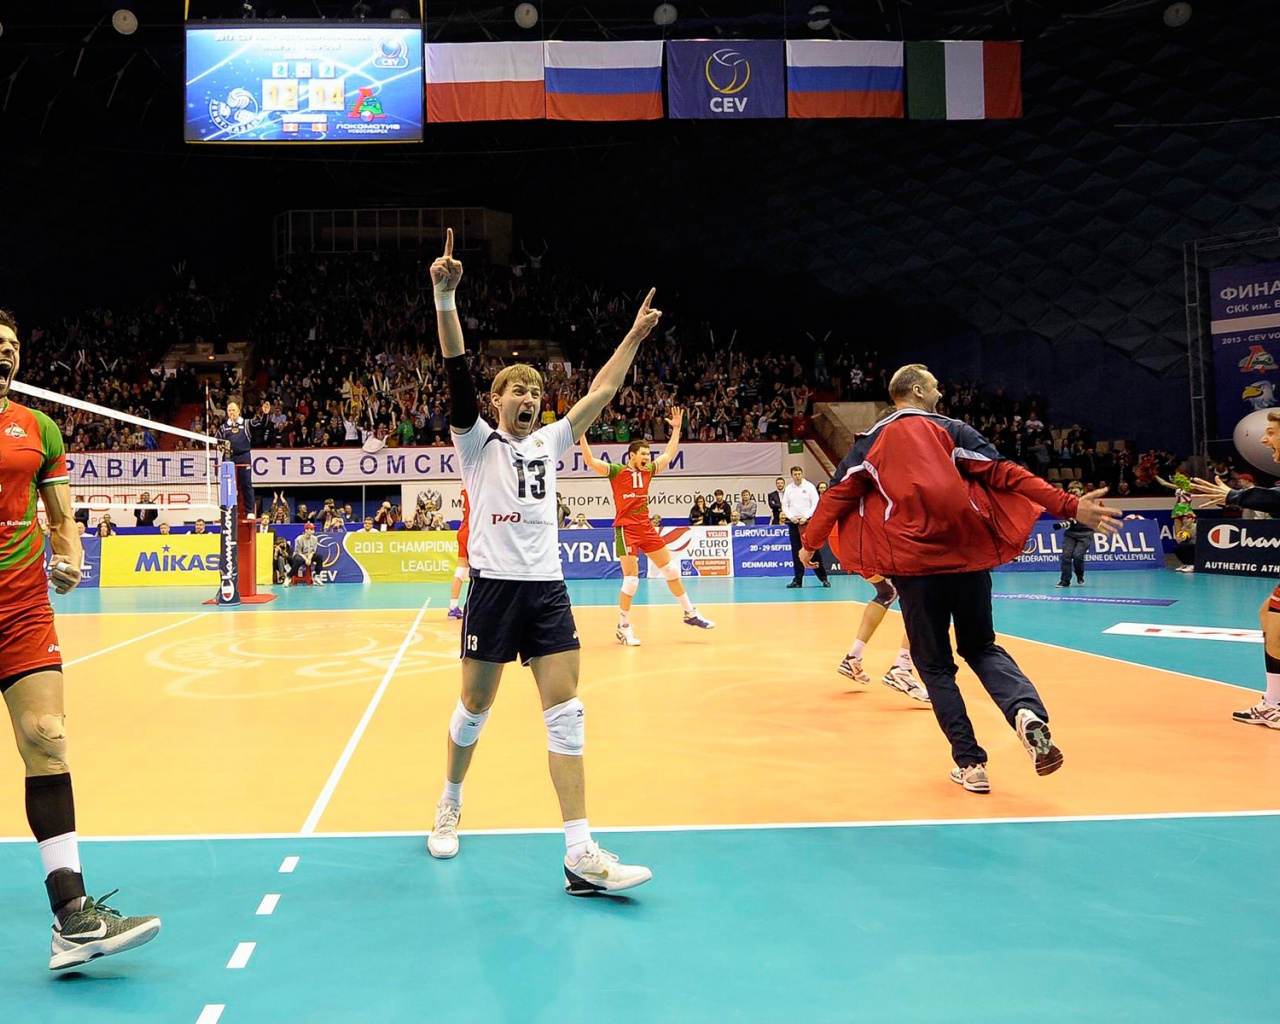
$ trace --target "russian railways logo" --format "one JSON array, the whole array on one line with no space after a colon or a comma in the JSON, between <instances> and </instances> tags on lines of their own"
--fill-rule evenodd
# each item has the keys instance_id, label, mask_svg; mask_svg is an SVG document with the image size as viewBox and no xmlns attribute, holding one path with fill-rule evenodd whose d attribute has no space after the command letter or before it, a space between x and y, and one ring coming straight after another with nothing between
<instances>
[{"instance_id":1,"label":"russian railways logo","mask_svg":"<svg viewBox=\"0 0 1280 1024\"><path fill-rule=\"evenodd\" d=\"M1214 526L1207 534L1207 538L1214 547L1221 549L1228 549L1236 547L1280 548L1280 537L1251 537L1246 527L1225 523Z\"/></svg>"}]
</instances>

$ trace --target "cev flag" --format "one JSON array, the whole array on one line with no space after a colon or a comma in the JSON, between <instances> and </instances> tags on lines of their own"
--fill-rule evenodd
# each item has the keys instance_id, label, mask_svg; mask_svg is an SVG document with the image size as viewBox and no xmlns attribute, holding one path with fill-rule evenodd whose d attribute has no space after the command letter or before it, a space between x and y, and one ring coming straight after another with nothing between
<instances>
[{"instance_id":1,"label":"cev flag","mask_svg":"<svg viewBox=\"0 0 1280 1024\"><path fill-rule=\"evenodd\" d=\"M547 119L591 121L645 120L662 118L662 62L663 46L662 41L600 42L546 41L544 47Z\"/></svg>"},{"instance_id":2,"label":"cev flag","mask_svg":"<svg viewBox=\"0 0 1280 1024\"><path fill-rule=\"evenodd\" d=\"M435 122L522 119L540 119L546 116L542 43L537 42L483 42L455 44L428 44L426 64L428 121Z\"/></svg>"},{"instance_id":3,"label":"cev flag","mask_svg":"<svg viewBox=\"0 0 1280 1024\"><path fill-rule=\"evenodd\" d=\"M788 116L792 118L903 118L903 43L895 41L792 40L787 42L788 88Z\"/></svg>"},{"instance_id":4,"label":"cev flag","mask_svg":"<svg viewBox=\"0 0 1280 1024\"><path fill-rule=\"evenodd\" d=\"M782 40L754 41L674 40L667 43L667 74L669 117L676 119L707 118L781 118L786 116L785 66Z\"/></svg>"}]
</instances>

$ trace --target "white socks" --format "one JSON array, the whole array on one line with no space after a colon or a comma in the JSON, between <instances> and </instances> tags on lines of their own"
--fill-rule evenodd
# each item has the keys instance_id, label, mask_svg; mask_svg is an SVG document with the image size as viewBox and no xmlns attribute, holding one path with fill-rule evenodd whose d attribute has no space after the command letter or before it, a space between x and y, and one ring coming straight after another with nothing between
<instances>
[{"instance_id":1,"label":"white socks","mask_svg":"<svg viewBox=\"0 0 1280 1024\"><path fill-rule=\"evenodd\" d=\"M900 650L896 660L895 659L894 667L910 670L914 667L911 658L909 648L902 647Z\"/></svg>"},{"instance_id":2,"label":"white socks","mask_svg":"<svg viewBox=\"0 0 1280 1024\"><path fill-rule=\"evenodd\" d=\"M462 803L462 782L455 783L446 779L441 799L441 802L449 803L460 808Z\"/></svg>"},{"instance_id":3,"label":"white socks","mask_svg":"<svg viewBox=\"0 0 1280 1024\"><path fill-rule=\"evenodd\" d=\"M1273 706L1280 706L1280 673L1266 672L1266 691L1263 699L1266 704Z\"/></svg>"},{"instance_id":4,"label":"white socks","mask_svg":"<svg viewBox=\"0 0 1280 1024\"><path fill-rule=\"evenodd\" d=\"M72 831L43 841L38 844L43 867L46 876L57 870L68 869L77 873L81 873L81 865L78 853L78 839L76 831Z\"/></svg>"},{"instance_id":5,"label":"white socks","mask_svg":"<svg viewBox=\"0 0 1280 1024\"><path fill-rule=\"evenodd\" d=\"M690 615L695 612L695 608L686 592L677 598L685 614Z\"/></svg>"},{"instance_id":6,"label":"white socks","mask_svg":"<svg viewBox=\"0 0 1280 1024\"><path fill-rule=\"evenodd\" d=\"M860 660L866 645L864 641L856 639L848 654L849 659Z\"/></svg>"},{"instance_id":7,"label":"white socks","mask_svg":"<svg viewBox=\"0 0 1280 1024\"><path fill-rule=\"evenodd\" d=\"M566 820L564 824L567 860L571 863L576 862L587 850L591 842L591 835L587 818Z\"/></svg>"}]
</instances>

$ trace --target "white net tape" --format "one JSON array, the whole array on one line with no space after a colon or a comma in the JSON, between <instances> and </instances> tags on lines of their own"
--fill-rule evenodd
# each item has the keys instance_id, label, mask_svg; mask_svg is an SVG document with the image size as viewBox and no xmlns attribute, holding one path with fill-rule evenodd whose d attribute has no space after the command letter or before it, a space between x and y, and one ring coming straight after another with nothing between
<instances>
[{"instance_id":1,"label":"white net tape","mask_svg":"<svg viewBox=\"0 0 1280 1024\"><path fill-rule=\"evenodd\" d=\"M216 438L164 424L16 381L9 383L12 391L34 401L25 402L49 415L61 428L66 439L70 433L67 425L75 410L136 428L130 449L106 452L67 451L73 509L88 509L92 526L107 512L116 526L135 526L134 509L156 509L159 520L174 525L200 518L212 521L217 517L219 448ZM148 431L159 447L148 449L140 440ZM179 447L166 449L162 442L166 436L176 439Z\"/></svg>"}]
</instances>

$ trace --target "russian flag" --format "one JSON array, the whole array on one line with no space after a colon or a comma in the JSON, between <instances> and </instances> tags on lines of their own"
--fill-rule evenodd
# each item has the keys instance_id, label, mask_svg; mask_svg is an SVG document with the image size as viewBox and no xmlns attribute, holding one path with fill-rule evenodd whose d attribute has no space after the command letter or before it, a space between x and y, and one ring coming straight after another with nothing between
<instances>
[{"instance_id":1,"label":"russian flag","mask_svg":"<svg viewBox=\"0 0 1280 1024\"><path fill-rule=\"evenodd\" d=\"M523 119L543 119L546 115L542 44L538 42L483 42L454 44L428 44L426 65L428 121L435 122Z\"/></svg>"},{"instance_id":2,"label":"russian flag","mask_svg":"<svg viewBox=\"0 0 1280 1024\"><path fill-rule=\"evenodd\" d=\"M894 41L795 40L787 42L788 88L788 116L792 118L902 118L904 114L903 93L903 42Z\"/></svg>"},{"instance_id":3,"label":"russian flag","mask_svg":"<svg viewBox=\"0 0 1280 1024\"><path fill-rule=\"evenodd\" d=\"M647 120L663 118L662 89L663 42L657 41L588 42L548 41L544 43L546 106L548 119L592 121Z\"/></svg>"}]
</instances>

